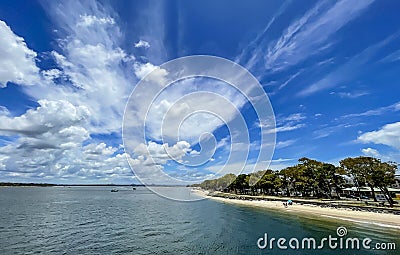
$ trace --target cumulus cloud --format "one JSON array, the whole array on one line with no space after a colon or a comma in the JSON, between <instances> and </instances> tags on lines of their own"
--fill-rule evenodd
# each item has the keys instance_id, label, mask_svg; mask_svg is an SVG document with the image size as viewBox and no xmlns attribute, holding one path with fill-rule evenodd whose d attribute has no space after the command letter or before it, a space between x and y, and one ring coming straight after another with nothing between
<instances>
[{"instance_id":1,"label":"cumulus cloud","mask_svg":"<svg viewBox=\"0 0 400 255\"><path fill-rule=\"evenodd\" d=\"M112 17L108 14L104 7L97 3L89 1L84 3L72 2L66 2L59 4L50 4L50 9L54 11L49 15L60 28L58 33L61 38L58 42L60 50L50 52L59 67L49 70L45 70L41 73L47 81L54 81L58 78L57 84L43 84L34 88L25 90L31 97L39 99L58 100L67 98L72 104L85 106L91 113L89 132L100 134L119 133L121 126L123 113L126 101L136 81L134 76L129 68L130 64L134 61L134 57L126 54L119 45L121 34L119 28ZM55 15L61 12L66 15Z\"/></svg>"},{"instance_id":2,"label":"cumulus cloud","mask_svg":"<svg viewBox=\"0 0 400 255\"><path fill-rule=\"evenodd\" d=\"M80 145L81 143L89 138L89 133L84 127L87 123L89 115L88 110L84 107L76 107L66 101L55 101L39 100L40 106L35 109L31 109L21 116L16 117L0 116L0 135L9 135L18 136L17 140L4 148L3 153L7 151L12 155L15 153L9 150L13 148L16 150L29 153L29 150L64 149L73 148Z\"/></svg>"},{"instance_id":3,"label":"cumulus cloud","mask_svg":"<svg viewBox=\"0 0 400 255\"><path fill-rule=\"evenodd\" d=\"M376 157L377 158L381 158L381 156L378 150L371 148L365 148L361 150L363 154L367 155L368 156Z\"/></svg>"},{"instance_id":4,"label":"cumulus cloud","mask_svg":"<svg viewBox=\"0 0 400 255\"><path fill-rule=\"evenodd\" d=\"M59 132L64 128L79 125L86 121L90 114L87 108L83 106L76 107L67 101L61 100L57 101L39 100L38 102L40 106L35 109L31 109L21 116L16 117L0 116L0 132L4 134L7 133L12 133L21 134L27 136L35 136L44 134L48 132Z\"/></svg>"},{"instance_id":5,"label":"cumulus cloud","mask_svg":"<svg viewBox=\"0 0 400 255\"><path fill-rule=\"evenodd\" d=\"M158 143L150 141L145 144L141 142L128 157L128 161L134 172L136 177L144 184L165 184L186 185L192 181L200 181L204 180L206 174L198 171L195 169L189 169L182 165L178 165L172 168L166 166L170 165L170 162L186 163L185 158L195 155L197 157L200 153L197 151L192 149L189 143L185 141L180 141L171 146L167 143Z\"/></svg>"},{"instance_id":6,"label":"cumulus cloud","mask_svg":"<svg viewBox=\"0 0 400 255\"><path fill-rule=\"evenodd\" d=\"M48 69L50 70L45 70L41 71L41 73L45 80L50 81L54 81L56 79L60 78L62 75L62 71L58 69Z\"/></svg>"},{"instance_id":7,"label":"cumulus cloud","mask_svg":"<svg viewBox=\"0 0 400 255\"><path fill-rule=\"evenodd\" d=\"M29 110L24 114L17 117L0 116L0 135L13 135L16 140L0 148L0 177L5 178L20 178L17 180L34 180L47 181L55 180L68 183L75 182L82 182L111 181L117 179L132 182L133 175L126 161L127 154L118 153L118 149L103 143L97 143L91 140L89 132L85 127L89 124L90 114L84 106L75 106L66 101L54 101L40 100L38 108Z\"/></svg>"},{"instance_id":8,"label":"cumulus cloud","mask_svg":"<svg viewBox=\"0 0 400 255\"><path fill-rule=\"evenodd\" d=\"M246 98L232 87L223 82L210 79L187 79L177 82L163 90L154 101L148 110L148 114L146 118L146 126L149 136L157 140L163 138L169 140L175 141L179 138L193 144L198 142L201 134L211 133L217 128L224 124L234 120L240 114L239 109L246 103Z\"/></svg>"},{"instance_id":9,"label":"cumulus cloud","mask_svg":"<svg viewBox=\"0 0 400 255\"><path fill-rule=\"evenodd\" d=\"M152 82L161 86L166 86L168 81L167 77L168 73L168 71L152 64L148 62L148 63L141 64L143 63L135 63L134 66L135 75L140 79L146 78L144 80L148 81ZM151 73L153 73L149 76L146 76Z\"/></svg>"},{"instance_id":10,"label":"cumulus cloud","mask_svg":"<svg viewBox=\"0 0 400 255\"><path fill-rule=\"evenodd\" d=\"M146 41L142 40L140 40L136 43L135 43L134 47L137 48L148 48L150 47L150 43Z\"/></svg>"},{"instance_id":11,"label":"cumulus cloud","mask_svg":"<svg viewBox=\"0 0 400 255\"><path fill-rule=\"evenodd\" d=\"M21 116L16 117L0 116L0 134L18 136L14 142L0 148L0 161L3 169L7 169L7 172L0 173L4 177L16 176L36 178L40 178L46 176L46 178L67 178L72 176L83 179L104 177L107 172L116 167L124 167L124 172L128 173L129 169L123 157L113 154L117 150L111 147L107 147L104 143L83 145L82 144L90 139L89 133L84 127L88 125L90 114L86 107L80 106L75 106L66 101L55 101L39 100L39 106L35 109L31 109ZM113 161L118 161L116 165L110 164L110 156Z\"/></svg>"},{"instance_id":12,"label":"cumulus cloud","mask_svg":"<svg viewBox=\"0 0 400 255\"><path fill-rule=\"evenodd\" d=\"M133 126L147 120L146 127L150 131L146 141L139 140L144 136L134 136L137 150L130 155L122 153L120 148L101 142L94 138L98 135L111 135L110 140L120 139L120 133L125 105L130 94L136 83L141 79L147 79L151 82L160 85L169 81L166 77L174 77L165 70L151 63L138 62L136 58L123 50L122 34L116 22L118 18L112 11L98 2L88 0L84 2L49 2L48 11L49 17L57 28L57 48L49 54L54 59L56 66L48 70L39 70L35 64L36 53L28 49L23 39L12 34L21 55L27 62L23 65L18 62L18 67L27 68L20 78L1 76L1 86L5 86L6 82L15 80L33 81L37 72L41 82L23 90L29 97L37 101L38 107L28 110L20 116L14 116L4 108L0 108L0 135L10 137L11 142L0 148L0 176L28 178L55 178L59 180L77 179L82 180L115 180L119 178L133 178L125 158L133 165L139 166L138 171L146 172L146 176L153 181L162 179L158 170L172 159L178 162L183 162L186 156L201 156L190 146L200 141L202 133L211 133L223 124L218 115L227 122L235 120L246 101L244 96L228 85L215 82L200 82L196 84L190 81L182 81L183 86L172 87L156 99L150 109L141 106L143 100L152 99L160 87L146 89L139 99ZM135 46L147 48L151 43L150 53L163 48L154 40L138 42ZM168 119L175 125L164 125L167 141L159 141L163 114L168 114ZM254 88L242 80L242 93L258 97L261 93L247 93ZM211 93L196 94L186 98L187 94L195 93L200 87ZM2 26L0 29L10 34L11 28ZM236 74L226 74L227 77L241 76ZM206 111L216 112L218 116L207 113ZM188 177L197 175L188 171ZM147 109L151 113L146 120ZM151 76L145 77L151 71Z\"/></svg>"},{"instance_id":13,"label":"cumulus cloud","mask_svg":"<svg viewBox=\"0 0 400 255\"><path fill-rule=\"evenodd\" d=\"M146 145L142 143L137 146L134 151L136 157L138 161L136 162L147 166L154 165L164 165L169 160L173 160L180 161L186 154L191 152L192 150L189 143L185 141L180 141L173 145L174 146L169 146L168 143L163 144L159 144L154 142L150 142Z\"/></svg>"},{"instance_id":14,"label":"cumulus cloud","mask_svg":"<svg viewBox=\"0 0 400 255\"><path fill-rule=\"evenodd\" d=\"M44 178L60 180L122 180L134 180L126 158L131 162L138 162L148 171L152 167L148 160L140 161L145 155L138 154L136 159L132 159L129 155L122 153L120 149L92 140L92 135L99 134L109 135L115 132L117 140L121 129L123 113L126 101L135 83L149 72L155 70L154 82L162 83L167 72L150 63L135 63L135 57L124 52L121 47L121 33L112 15L113 12L96 1L79 2L49 3L50 17L58 27L58 50L51 53L58 67L48 70L40 70L42 82L33 88L24 90L30 97L38 100L39 107L29 110L20 116L11 117L7 109L2 106L0 117L0 135L13 137L12 142L0 148L0 167L3 171L0 175L5 177L32 178ZM180 160L183 155L192 151L188 143L182 141L171 146L163 145L164 153L154 144L149 144L150 153L158 164L164 164L170 157ZM28 49L23 39L14 35L9 27L2 23L0 32L11 38L9 43L14 43L19 54L25 62L16 63L15 66L29 67L33 65L33 70L38 73L34 60L37 54ZM1 75L1 86L5 86L7 81L27 81L29 71L18 71L18 78ZM147 47L149 43L142 41L136 46ZM10 58L17 59L13 54Z\"/></svg>"},{"instance_id":15,"label":"cumulus cloud","mask_svg":"<svg viewBox=\"0 0 400 255\"><path fill-rule=\"evenodd\" d=\"M16 35L6 23L0 20L0 36L1 40L0 49L0 88L6 87L8 82L12 82L21 85L31 85L36 84L40 80L39 69L36 65L36 61L35 61L37 54L33 50L29 49L25 41L22 37Z\"/></svg>"},{"instance_id":16,"label":"cumulus cloud","mask_svg":"<svg viewBox=\"0 0 400 255\"><path fill-rule=\"evenodd\" d=\"M93 1L80 2L49 3L50 16L58 27L57 35L61 37L57 40L59 50L51 52L58 67L48 70L41 70L38 76L43 78L34 86L26 87L24 92L37 101L38 107L30 109L20 116L12 116L3 106L0 115L0 135L10 137L10 142L0 148L0 175L2 179L19 178L15 180L54 180L58 182L134 181L134 177L126 160L127 156L120 149L92 139L93 134L102 134L119 133L121 126L123 112L126 100L137 78L128 70L129 62L134 61L134 57L126 54L119 46L120 31L114 20L102 5ZM36 53L28 49L23 39L14 35L9 27L1 22L0 33L9 45L2 43L0 47L7 46L6 50L0 48L3 64L12 69L1 68L7 75L0 74L2 88L9 81L27 84L40 79L36 76L39 71L35 64ZM15 59L14 63L3 60L8 58Z\"/></svg>"},{"instance_id":17,"label":"cumulus cloud","mask_svg":"<svg viewBox=\"0 0 400 255\"><path fill-rule=\"evenodd\" d=\"M5 107L0 105L0 116L6 116L10 115L10 114L9 110Z\"/></svg>"},{"instance_id":18,"label":"cumulus cloud","mask_svg":"<svg viewBox=\"0 0 400 255\"><path fill-rule=\"evenodd\" d=\"M389 146L398 149L400 149L400 122L394 122L396 123L392 123L384 125L381 129L375 131L367 132L363 134L358 137L358 140L364 143L371 143L388 145Z\"/></svg>"}]
</instances>

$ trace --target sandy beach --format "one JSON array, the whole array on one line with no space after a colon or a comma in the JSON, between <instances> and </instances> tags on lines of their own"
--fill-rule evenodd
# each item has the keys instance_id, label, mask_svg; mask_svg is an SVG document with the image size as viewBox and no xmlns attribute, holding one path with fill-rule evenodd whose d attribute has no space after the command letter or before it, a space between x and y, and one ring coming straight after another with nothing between
<instances>
[{"instance_id":1,"label":"sandy beach","mask_svg":"<svg viewBox=\"0 0 400 255\"><path fill-rule=\"evenodd\" d=\"M194 192L199 195L211 199L225 203L241 205L245 206L272 209L281 211L287 214L302 215L306 216L314 215L323 218L335 219L357 223L373 224L378 226L387 227L400 230L400 215L362 211L355 211L348 209L342 209L322 207L313 205L299 204L294 203L293 205L285 207L280 201L265 201L230 199L219 197L208 196L207 192L200 190L195 190Z\"/></svg>"}]
</instances>

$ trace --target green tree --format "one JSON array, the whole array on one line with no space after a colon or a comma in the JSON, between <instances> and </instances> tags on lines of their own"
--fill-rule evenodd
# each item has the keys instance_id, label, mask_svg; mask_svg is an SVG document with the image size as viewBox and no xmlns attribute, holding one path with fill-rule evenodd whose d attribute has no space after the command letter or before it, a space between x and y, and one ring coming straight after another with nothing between
<instances>
[{"instance_id":1,"label":"green tree","mask_svg":"<svg viewBox=\"0 0 400 255\"><path fill-rule=\"evenodd\" d=\"M257 188L261 190L262 193L267 194L276 194L277 190L281 187L281 181L277 172L274 171L269 169L264 171L262 176L258 183L256 184Z\"/></svg>"},{"instance_id":2,"label":"green tree","mask_svg":"<svg viewBox=\"0 0 400 255\"><path fill-rule=\"evenodd\" d=\"M217 190L221 191L228 190L231 184L236 179L236 175L235 175L231 173L229 174L227 174L217 179L216 182Z\"/></svg>"},{"instance_id":3,"label":"green tree","mask_svg":"<svg viewBox=\"0 0 400 255\"><path fill-rule=\"evenodd\" d=\"M303 192L306 196L310 196L311 194L314 196L320 197L322 192L321 193L320 187L321 187L325 184L324 182L325 176L323 175L323 171L321 171L323 164L323 163L315 160L304 157L300 159L299 158L299 163L298 167L303 169L301 170L302 174L300 178L304 184L303 187ZM319 182L322 181L322 183Z\"/></svg>"},{"instance_id":4,"label":"green tree","mask_svg":"<svg viewBox=\"0 0 400 255\"><path fill-rule=\"evenodd\" d=\"M286 187L286 191L288 197L289 196L292 191L297 196L299 192L304 191L305 182L304 181L304 167L297 165L294 166L291 166L286 168L282 170L281 170L280 174L285 177L284 178L283 182Z\"/></svg>"},{"instance_id":5,"label":"green tree","mask_svg":"<svg viewBox=\"0 0 400 255\"><path fill-rule=\"evenodd\" d=\"M371 157L367 157L361 156L354 158L347 158L341 161L340 162L341 167L346 171L348 175L353 177L354 183L359 187L365 184L370 188L374 201L376 201L375 190L376 187L382 190L391 205L394 204L387 189L388 186L394 182L394 174L398 166L395 163L391 162L382 163L381 160Z\"/></svg>"},{"instance_id":6,"label":"green tree","mask_svg":"<svg viewBox=\"0 0 400 255\"><path fill-rule=\"evenodd\" d=\"M239 193L245 193L245 190L249 188L249 175L243 174L239 174L236 179L232 182L231 187L235 192L236 194Z\"/></svg>"},{"instance_id":7,"label":"green tree","mask_svg":"<svg viewBox=\"0 0 400 255\"><path fill-rule=\"evenodd\" d=\"M371 179L375 186L379 188L385 196L391 206L393 206L393 200L389 191L388 190L388 186L392 185L395 181L395 173L397 169L397 164L393 162L379 162L372 173Z\"/></svg>"}]
</instances>

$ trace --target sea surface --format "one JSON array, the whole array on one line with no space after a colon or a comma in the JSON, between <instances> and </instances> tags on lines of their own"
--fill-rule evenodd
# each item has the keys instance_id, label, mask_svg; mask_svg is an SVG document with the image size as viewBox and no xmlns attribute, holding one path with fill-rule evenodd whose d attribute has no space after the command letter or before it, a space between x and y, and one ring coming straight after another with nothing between
<instances>
[{"instance_id":1,"label":"sea surface","mask_svg":"<svg viewBox=\"0 0 400 255\"><path fill-rule=\"evenodd\" d=\"M143 187L133 190L128 187L118 187L119 192L110 192L111 187L0 187L0 254L153 254L400 254L400 231L371 224L346 222L338 220L289 215L271 210L234 205L211 200L192 202L178 202L161 197ZM346 227L347 231L346 237L369 238L375 242L395 242L398 250L390 251L344 249L330 249L327 244L322 250L301 249L297 250L290 249L284 250L277 248L275 243L273 248L259 249L256 242L267 233L268 238L301 238L306 237L318 240L330 236L337 237L336 229L341 226ZM171 193L179 193L183 196L196 196L187 188L161 187Z\"/></svg>"}]
</instances>

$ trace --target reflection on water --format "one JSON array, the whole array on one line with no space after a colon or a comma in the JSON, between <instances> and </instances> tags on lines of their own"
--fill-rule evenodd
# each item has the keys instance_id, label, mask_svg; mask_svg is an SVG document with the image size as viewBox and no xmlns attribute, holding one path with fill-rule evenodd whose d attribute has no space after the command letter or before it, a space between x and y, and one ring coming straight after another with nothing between
<instances>
[{"instance_id":1,"label":"reflection on water","mask_svg":"<svg viewBox=\"0 0 400 255\"><path fill-rule=\"evenodd\" d=\"M264 209L230 205L210 200L194 202L178 202L163 198L142 187L133 190L128 187L118 187L119 192L110 193L111 187L28 187L1 187L0 192L0 254L26 254L42 252L46 254L282 254L281 250L275 249L266 251L258 249L256 242L264 233L276 237L308 237L321 238L330 234L335 235L337 226L344 225L349 231L349 235L356 237L367 237L384 242L393 242L398 240L399 231L382 228L377 226L338 221L334 219L318 219L311 217L295 217ZM311 252L315 254L399 254L389 252L342 250L327 250ZM169 192L176 192L190 196L196 196L186 188L161 187ZM284 254L311 254L306 252L287 250Z\"/></svg>"}]
</instances>

